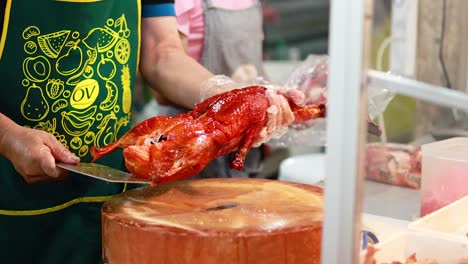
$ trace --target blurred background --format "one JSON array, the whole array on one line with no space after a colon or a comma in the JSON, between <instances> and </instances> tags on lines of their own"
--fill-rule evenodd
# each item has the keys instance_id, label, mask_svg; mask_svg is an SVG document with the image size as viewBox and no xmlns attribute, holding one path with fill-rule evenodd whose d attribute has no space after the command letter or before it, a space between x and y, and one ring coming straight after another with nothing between
<instances>
[{"instance_id":1,"label":"blurred background","mask_svg":"<svg viewBox=\"0 0 468 264\"><path fill-rule=\"evenodd\" d=\"M305 59L308 54L323 54L327 53L328 45L329 9L329 1L325 0L317 0L313 1L307 0L295 0L291 1L275 0L263 0L264 18L264 30L265 34L264 45L265 60L292 60Z\"/></svg>"}]
</instances>

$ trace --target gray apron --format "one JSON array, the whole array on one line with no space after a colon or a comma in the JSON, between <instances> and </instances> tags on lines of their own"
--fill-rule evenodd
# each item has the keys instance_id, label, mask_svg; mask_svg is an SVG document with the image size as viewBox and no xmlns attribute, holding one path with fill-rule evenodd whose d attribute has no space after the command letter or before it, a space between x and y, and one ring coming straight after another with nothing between
<instances>
[{"instance_id":1,"label":"gray apron","mask_svg":"<svg viewBox=\"0 0 468 264\"><path fill-rule=\"evenodd\" d=\"M240 10L231 10L218 8L213 5L211 0L202 0L203 4L205 21L204 45L200 62L205 68L216 74L223 74L229 76L240 66L244 64L254 64L258 71L261 69L262 61L262 45L263 39L262 16L261 4L257 1L252 7Z\"/></svg>"},{"instance_id":2,"label":"gray apron","mask_svg":"<svg viewBox=\"0 0 468 264\"><path fill-rule=\"evenodd\" d=\"M239 10L231 10L215 7L210 0L202 0L203 4L205 23L204 43L200 63L214 74L223 74L229 77L240 66L244 64L253 64L259 70L262 64L262 43L263 39L262 18L262 12L261 5L258 1L251 7ZM257 177L262 170L263 150L263 146L251 149L246 158L243 171L230 169L230 163L233 158L233 153L216 159L206 166L204 170L198 175L192 178L238 178ZM177 112L173 107L168 113L173 114Z\"/></svg>"}]
</instances>

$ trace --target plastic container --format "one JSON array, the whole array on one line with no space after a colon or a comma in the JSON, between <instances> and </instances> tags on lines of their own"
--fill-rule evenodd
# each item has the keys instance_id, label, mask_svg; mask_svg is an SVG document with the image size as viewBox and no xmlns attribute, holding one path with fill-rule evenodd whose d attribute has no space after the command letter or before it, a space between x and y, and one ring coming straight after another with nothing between
<instances>
[{"instance_id":1,"label":"plastic container","mask_svg":"<svg viewBox=\"0 0 468 264\"><path fill-rule=\"evenodd\" d=\"M404 263L407 258L413 254L415 254L417 260L432 260L436 262L429 262L427 263L448 264L455 264L468 263L464 262L468 256L468 238L464 243L458 240L449 239L438 236L434 234L410 231L396 235L390 239L380 243L373 247L378 250L374 255L377 264L386 263L394 263L394 261L398 261ZM367 249L360 254L360 264L374 263L372 262L365 262Z\"/></svg>"},{"instance_id":2,"label":"plastic container","mask_svg":"<svg viewBox=\"0 0 468 264\"><path fill-rule=\"evenodd\" d=\"M468 195L458 200L409 224L408 228L413 231L430 233L442 237L463 243L464 243L468 246Z\"/></svg>"},{"instance_id":3,"label":"plastic container","mask_svg":"<svg viewBox=\"0 0 468 264\"><path fill-rule=\"evenodd\" d=\"M421 209L420 214L423 216L439 209L463 197L468 194L468 138L462 137L453 138L428 144L422 145L421 198Z\"/></svg>"}]
</instances>

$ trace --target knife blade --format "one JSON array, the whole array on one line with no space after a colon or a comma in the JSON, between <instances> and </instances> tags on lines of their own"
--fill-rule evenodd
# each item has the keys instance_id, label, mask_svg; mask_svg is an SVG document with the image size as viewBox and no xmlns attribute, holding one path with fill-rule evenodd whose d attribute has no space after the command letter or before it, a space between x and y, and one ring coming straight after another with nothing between
<instances>
[{"instance_id":1,"label":"knife blade","mask_svg":"<svg viewBox=\"0 0 468 264\"><path fill-rule=\"evenodd\" d=\"M75 164L55 163L58 167L83 175L95 178L101 180L109 182L120 183L131 183L150 184L152 180L148 179L137 178L133 175L129 173L106 166L101 164L93 163L82 163Z\"/></svg>"}]
</instances>

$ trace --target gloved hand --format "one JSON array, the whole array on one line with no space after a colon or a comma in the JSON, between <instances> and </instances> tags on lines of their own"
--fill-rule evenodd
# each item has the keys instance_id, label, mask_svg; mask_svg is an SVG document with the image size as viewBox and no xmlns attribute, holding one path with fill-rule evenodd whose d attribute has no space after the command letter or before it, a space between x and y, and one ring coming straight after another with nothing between
<instances>
[{"instance_id":1,"label":"gloved hand","mask_svg":"<svg viewBox=\"0 0 468 264\"><path fill-rule=\"evenodd\" d=\"M201 84L200 91L200 102L201 102L208 98L218 94L222 93L235 89L240 88L244 86L236 82L232 79L224 75L215 75Z\"/></svg>"},{"instance_id":2,"label":"gloved hand","mask_svg":"<svg viewBox=\"0 0 468 264\"><path fill-rule=\"evenodd\" d=\"M289 101L297 105L304 105L305 97L303 93L297 89L284 87L273 86L269 85L267 88L266 93L269 103L269 107L267 110L267 120L264 127L257 138L254 141L254 147L257 147L273 138L278 138L285 134L288 130L288 126L294 121L295 117L289 105Z\"/></svg>"},{"instance_id":3,"label":"gloved hand","mask_svg":"<svg viewBox=\"0 0 468 264\"><path fill-rule=\"evenodd\" d=\"M44 131L23 127L15 124L9 126L1 131L0 136L0 153L10 160L15 168L22 176L26 182L31 183L47 180L63 178L67 172L55 165L56 160L61 162L75 164L81 160L72 153L64 146L51 134Z\"/></svg>"}]
</instances>

